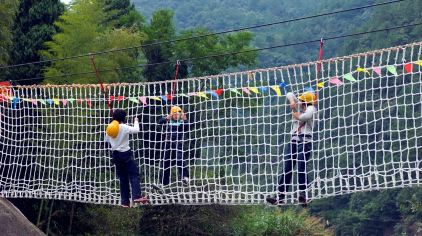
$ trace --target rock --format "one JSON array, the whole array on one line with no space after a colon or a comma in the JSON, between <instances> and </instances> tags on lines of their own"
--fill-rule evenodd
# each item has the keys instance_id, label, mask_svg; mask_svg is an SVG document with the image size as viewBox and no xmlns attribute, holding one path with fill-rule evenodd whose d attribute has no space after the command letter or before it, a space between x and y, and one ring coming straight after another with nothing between
<instances>
[{"instance_id":1,"label":"rock","mask_svg":"<svg viewBox=\"0 0 422 236\"><path fill-rule=\"evenodd\" d=\"M17 236L15 235L24 236L28 235L35 236L46 235L41 231L34 225L11 203L7 199L0 197L0 235L5 236Z\"/></svg>"}]
</instances>

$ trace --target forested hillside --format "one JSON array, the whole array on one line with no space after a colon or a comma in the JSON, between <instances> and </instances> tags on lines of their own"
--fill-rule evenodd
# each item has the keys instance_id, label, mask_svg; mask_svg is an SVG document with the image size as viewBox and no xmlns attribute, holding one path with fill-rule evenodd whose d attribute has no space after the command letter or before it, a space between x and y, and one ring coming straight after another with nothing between
<instances>
[{"instance_id":1,"label":"forested hillside","mask_svg":"<svg viewBox=\"0 0 422 236\"><path fill-rule=\"evenodd\" d=\"M337 1L327 0L316 1L312 0L264 0L254 1L242 0L236 1L224 0L202 1L196 0L178 1L156 0L158 1L133 0L137 9L149 19L153 11L164 8L173 10L175 14L175 23L179 31L197 27L203 27L213 31L219 31L249 26L330 12L339 10L359 7L376 3L385 2L381 0L341 0ZM334 15L267 27L253 30L255 37L254 46L259 47L265 47L312 40L327 37L383 28L417 22L420 17L421 1L404 1L404 2L338 14ZM335 40L327 41L324 50L324 57L327 58L389 46L416 41L422 39L422 26L400 30ZM314 44L263 51L259 53L260 67L276 66L316 60L319 44Z\"/></svg>"}]
</instances>

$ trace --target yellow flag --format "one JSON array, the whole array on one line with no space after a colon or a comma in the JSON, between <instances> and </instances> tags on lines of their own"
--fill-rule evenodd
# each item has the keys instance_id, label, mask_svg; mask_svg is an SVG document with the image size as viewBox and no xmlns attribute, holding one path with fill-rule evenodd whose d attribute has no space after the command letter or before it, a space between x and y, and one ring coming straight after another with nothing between
<instances>
[{"instance_id":1,"label":"yellow flag","mask_svg":"<svg viewBox=\"0 0 422 236\"><path fill-rule=\"evenodd\" d=\"M317 87L322 88L324 87L324 82L321 82L317 84Z\"/></svg>"},{"instance_id":2,"label":"yellow flag","mask_svg":"<svg viewBox=\"0 0 422 236\"><path fill-rule=\"evenodd\" d=\"M368 69L358 67L356 71L359 72L363 72L369 74L371 73L367 70Z\"/></svg>"},{"instance_id":3,"label":"yellow flag","mask_svg":"<svg viewBox=\"0 0 422 236\"><path fill-rule=\"evenodd\" d=\"M58 99L53 99L54 104L56 105L60 105L60 100Z\"/></svg>"},{"instance_id":4,"label":"yellow flag","mask_svg":"<svg viewBox=\"0 0 422 236\"><path fill-rule=\"evenodd\" d=\"M249 90L257 94L259 94L259 92L257 88L255 87L248 87Z\"/></svg>"},{"instance_id":5,"label":"yellow flag","mask_svg":"<svg viewBox=\"0 0 422 236\"><path fill-rule=\"evenodd\" d=\"M422 60L420 60L414 63L418 64L416 65L422 66Z\"/></svg>"},{"instance_id":6,"label":"yellow flag","mask_svg":"<svg viewBox=\"0 0 422 236\"><path fill-rule=\"evenodd\" d=\"M270 87L276 92L277 96L281 96L281 91L279 86L278 85L274 85Z\"/></svg>"},{"instance_id":7,"label":"yellow flag","mask_svg":"<svg viewBox=\"0 0 422 236\"><path fill-rule=\"evenodd\" d=\"M161 101L161 98L154 96L150 97L149 98L154 100Z\"/></svg>"},{"instance_id":8,"label":"yellow flag","mask_svg":"<svg viewBox=\"0 0 422 236\"><path fill-rule=\"evenodd\" d=\"M206 99L208 98L205 93L206 92L199 92L198 91L197 96L202 97Z\"/></svg>"}]
</instances>

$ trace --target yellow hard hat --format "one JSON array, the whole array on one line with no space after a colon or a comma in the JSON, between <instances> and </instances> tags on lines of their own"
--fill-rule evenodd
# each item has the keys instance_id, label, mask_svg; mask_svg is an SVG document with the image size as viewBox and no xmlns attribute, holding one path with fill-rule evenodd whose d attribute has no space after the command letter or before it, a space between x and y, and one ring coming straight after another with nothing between
<instances>
[{"instance_id":1,"label":"yellow hard hat","mask_svg":"<svg viewBox=\"0 0 422 236\"><path fill-rule=\"evenodd\" d=\"M170 114L175 114L179 112L182 112L182 109L178 106L173 106L170 111Z\"/></svg>"},{"instance_id":2,"label":"yellow hard hat","mask_svg":"<svg viewBox=\"0 0 422 236\"><path fill-rule=\"evenodd\" d=\"M113 120L107 127L106 131L107 135L113 138L116 138L118 136L119 130L119 122L115 120Z\"/></svg>"},{"instance_id":3,"label":"yellow hard hat","mask_svg":"<svg viewBox=\"0 0 422 236\"><path fill-rule=\"evenodd\" d=\"M307 92L303 93L300 97L299 95L299 100L300 100L306 103L314 103L316 100L316 95L312 92Z\"/></svg>"}]
</instances>

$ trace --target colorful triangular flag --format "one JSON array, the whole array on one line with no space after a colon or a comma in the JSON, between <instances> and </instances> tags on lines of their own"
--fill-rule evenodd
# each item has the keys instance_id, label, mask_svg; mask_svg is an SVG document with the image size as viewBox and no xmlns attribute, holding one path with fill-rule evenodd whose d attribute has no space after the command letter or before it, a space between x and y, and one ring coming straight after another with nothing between
<instances>
[{"instance_id":1,"label":"colorful triangular flag","mask_svg":"<svg viewBox=\"0 0 422 236\"><path fill-rule=\"evenodd\" d=\"M380 76L381 76L381 67L373 67L372 70L377 74Z\"/></svg>"},{"instance_id":2,"label":"colorful triangular flag","mask_svg":"<svg viewBox=\"0 0 422 236\"><path fill-rule=\"evenodd\" d=\"M16 109L17 107L18 102L19 104L20 99L18 97L14 97L12 100L13 108Z\"/></svg>"},{"instance_id":3,"label":"colorful triangular flag","mask_svg":"<svg viewBox=\"0 0 422 236\"><path fill-rule=\"evenodd\" d=\"M38 104L36 99L31 99L32 104L35 106L39 105Z\"/></svg>"},{"instance_id":4,"label":"colorful triangular flag","mask_svg":"<svg viewBox=\"0 0 422 236\"><path fill-rule=\"evenodd\" d=\"M343 84L343 82L341 80L340 81L336 75L335 77L331 78L329 82L333 84L338 85L338 86Z\"/></svg>"},{"instance_id":5,"label":"colorful triangular flag","mask_svg":"<svg viewBox=\"0 0 422 236\"><path fill-rule=\"evenodd\" d=\"M344 75L343 74L343 78L352 82L358 81L351 75L353 74L349 73Z\"/></svg>"},{"instance_id":6,"label":"colorful triangular flag","mask_svg":"<svg viewBox=\"0 0 422 236\"><path fill-rule=\"evenodd\" d=\"M210 94L214 97L218 99L219 97L219 96L215 91L211 90L207 91L206 93Z\"/></svg>"},{"instance_id":7,"label":"colorful triangular flag","mask_svg":"<svg viewBox=\"0 0 422 236\"><path fill-rule=\"evenodd\" d=\"M47 99L47 102L51 105L55 104L53 103L55 102L51 99Z\"/></svg>"},{"instance_id":8,"label":"colorful triangular flag","mask_svg":"<svg viewBox=\"0 0 422 236\"><path fill-rule=\"evenodd\" d=\"M251 94L251 93L248 88L244 87L243 89L242 87L242 91L249 95Z\"/></svg>"},{"instance_id":9,"label":"colorful triangular flag","mask_svg":"<svg viewBox=\"0 0 422 236\"><path fill-rule=\"evenodd\" d=\"M233 88L234 89L230 89L230 91L239 95L242 95L237 89Z\"/></svg>"},{"instance_id":10,"label":"colorful triangular flag","mask_svg":"<svg viewBox=\"0 0 422 236\"><path fill-rule=\"evenodd\" d=\"M276 92L277 96L281 96L281 93L280 86L276 85L271 86L271 88Z\"/></svg>"},{"instance_id":11,"label":"colorful triangular flag","mask_svg":"<svg viewBox=\"0 0 422 236\"><path fill-rule=\"evenodd\" d=\"M391 65L389 65L386 67L388 71L392 74L396 76L398 76L398 74L395 66Z\"/></svg>"},{"instance_id":12,"label":"colorful triangular flag","mask_svg":"<svg viewBox=\"0 0 422 236\"><path fill-rule=\"evenodd\" d=\"M178 96L185 97L190 97L186 94L182 93L183 94L178 94Z\"/></svg>"},{"instance_id":13,"label":"colorful triangular flag","mask_svg":"<svg viewBox=\"0 0 422 236\"><path fill-rule=\"evenodd\" d=\"M90 99L86 99L86 104L87 102L88 107L92 107L92 104Z\"/></svg>"},{"instance_id":14,"label":"colorful triangular flag","mask_svg":"<svg viewBox=\"0 0 422 236\"><path fill-rule=\"evenodd\" d=\"M318 89L319 88L323 88L324 86L324 82L320 82L318 83L317 84Z\"/></svg>"},{"instance_id":15,"label":"colorful triangular flag","mask_svg":"<svg viewBox=\"0 0 422 236\"><path fill-rule=\"evenodd\" d=\"M158 97L156 96L152 96L148 98L158 101L160 101L162 100Z\"/></svg>"},{"instance_id":16,"label":"colorful triangular flag","mask_svg":"<svg viewBox=\"0 0 422 236\"><path fill-rule=\"evenodd\" d=\"M248 87L249 90L256 94L259 94L258 88L254 87Z\"/></svg>"},{"instance_id":17,"label":"colorful triangular flag","mask_svg":"<svg viewBox=\"0 0 422 236\"><path fill-rule=\"evenodd\" d=\"M46 101L43 99L39 99L39 102L44 105L47 105Z\"/></svg>"},{"instance_id":18,"label":"colorful triangular flag","mask_svg":"<svg viewBox=\"0 0 422 236\"><path fill-rule=\"evenodd\" d=\"M306 87L305 86L304 91L313 92L314 94L315 90L311 87Z\"/></svg>"},{"instance_id":19,"label":"colorful triangular flag","mask_svg":"<svg viewBox=\"0 0 422 236\"><path fill-rule=\"evenodd\" d=\"M58 99L53 99L54 104L56 105L60 105L60 100Z\"/></svg>"},{"instance_id":20,"label":"colorful triangular flag","mask_svg":"<svg viewBox=\"0 0 422 236\"><path fill-rule=\"evenodd\" d=\"M268 87L264 86L260 86L259 89L260 89L262 93L266 93L268 91Z\"/></svg>"},{"instance_id":21,"label":"colorful triangular flag","mask_svg":"<svg viewBox=\"0 0 422 236\"><path fill-rule=\"evenodd\" d=\"M197 92L191 92L186 95L190 96L197 96Z\"/></svg>"},{"instance_id":22,"label":"colorful triangular flag","mask_svg":"<svg viewBox=\"0 0 422 236\"><path fill-rule=\"evenodd\" d=\"M197 92L197 96L200 97L207 99L208 99L208 98L205 93L206 92Z\"/></svg>"},{"instance_id":23,"label":"colorful triangular flag","mask_svg":"<svg viewBox=\"0 0 422 236\"><path fill-rule=\"evenodd\" d=\"M405 64L404 68L407 74L408 73L412 73L413 69L413 64L409 63L408 63L406 64Z\"/></svg>"},{"instance_id":24,"label":"colorful triangular flag","mask_svg":"<svg viewBox=\"0 0 422 236\"><path fill-rule=\"evenodd\" d=\"M68 100L67 99L63 99L62 102L65 107L67 106L68 102Z\"/></svg>"},{"instance_id":25,"label":"colorful triangular flag","mask_svg":"<svg viewBox=\"0 0 422 236\"><path fill-rule=\"evenodd\" d=\"M166 102L167 102L167 96L163 95L161 96L160 96L163 101Z\"/></svg>"},{"instance_id":26,"label":"colorful triangular flag","mask_svg":"<svg viewBox=\"0 0 422 236\"><path fill-rule=\"evenodd\" d=\"M420 66L422 66L422 60L418 60L420 61L418 61L414 63Z\"/></svg>"},{"instance_id":27,"label":"colorful triangular flag","mask_svg":"<svg viewBox=\"0 0 422 236\"><path fill-rule=\"evenodd\" d=\"M224 90L225 89L216 89L218 90L214 90L217 95L220 96L223 94Z\"/></svg>"},{"instance_id":28,"label":"colorful triangular flag","mask_svg":"<svg viewBox=\"0 0 422 236\"><path fill-rule=\"evenodd\" d=\"M362 72L365 73L370 74L370 73L367 69L358 67L356 71L358 72Z\"/></svg>"},{"instance_id":29,"label":"colorful triangular flag","mask_svg":"<svg viewBox=\"0 0 422 236\"><path fill-rule=\"evenodd\" d=\"M142 105L147 105L147 98L145 96L141 96L140 98L139 96L139 100L144 104Z\"/></svg>"},{"instance_id":30,"label":"colorful triangular flag","mask_svg":"<svg viewBox=\"0 0 422 236\"><path fill-rule=\"evenodd\" d=\"M134 103L139 104L139 100L135 97L130 97L129 100L130 101Z\"/></svg>"}]
</instances>

